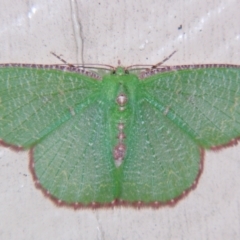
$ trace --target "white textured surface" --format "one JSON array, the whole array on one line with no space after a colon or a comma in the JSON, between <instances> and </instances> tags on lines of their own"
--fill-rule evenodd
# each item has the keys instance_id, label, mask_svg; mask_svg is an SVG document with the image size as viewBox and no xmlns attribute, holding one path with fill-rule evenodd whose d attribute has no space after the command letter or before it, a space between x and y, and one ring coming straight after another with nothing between
<instances>
[{"instance_id":1,"label":"white textured surface","mask_svg":"<svg viewBox=\"0 0 240 240\"><path fill-rule=\"evenodd\" d=\"M83 58L86 63L104 63L116 66L119 59L123 65L136 64L155 64L175 50L178 52L166 63L169 65L209 63L227 63L240 64L240 4L238 0L193 1L189 0L185 1L78 1L30 1L22 3L10 0L2 0L0 11L0 62L43 63L60 63L49 53L52 51L62 55L67 62L81 63ZM0 239L134 239L240 239L240 156L240 147L231 148L215 153L211 152L206 154L204 170L197 189L173 208L135 210L126 208L93 210L81 210L75 211L63 208L57 208L34 187L32 179L28 169L28 153L15 153L8 149L0 147ZM183 29L177 30L181 24Z\"/></svg>"}]
</instances>

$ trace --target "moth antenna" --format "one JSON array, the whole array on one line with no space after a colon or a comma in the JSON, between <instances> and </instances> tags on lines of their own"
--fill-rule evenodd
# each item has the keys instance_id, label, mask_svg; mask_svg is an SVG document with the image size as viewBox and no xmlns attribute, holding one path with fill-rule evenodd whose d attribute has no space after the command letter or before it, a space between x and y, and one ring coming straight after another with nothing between
<instances>
[{"instance_id":1,"label":"moth antenna","mask_svg":"<svg viewBox=\"0 0 240 240\"><path fill-rule=\"evenodd\" d=\"M176 50L172 52L169 56L165 58L160 62L154 65L145 65L147 64L143 65L139 64L133 65L129 65L131 66L126 67L126 70L132 69L136 68L134 69L143 69L148 72L159 67L161 65L172 57L177 51L178 50ZM147 69L145 68L148 67Z\"/></svg>"},{"instance_id":2,"label":"moth antenna","mask_svg":"<svg viewBox=\"0 0 240 240\"><path fill-rule=\"evenodd\" d=\"M151 69L154 69L158 67L171 58L177 51L176 49L175 51L174 51L167 57L160 62L154 65L153 65Z\"/></svg>"},{"instance_id":3,"label":"moth antenna","mask_svg":"<svg viewBox=\"0 0 240 240\"><path fill-rule=\"evenodd\" d=\"M66 65L70 66L68 67L77 68L94 68L94 66L101 66L98 68L103 69L116 69L113 66L105 64L88 64L76 65L69 63L62 58L58 55L53 52L49 52L53 55ZM102 66L103 68L100 67ZM107 68L104 68L105 67Z\"/></svg>"},{"instance_id":4,"label":"moth antenna","mask_svg":"<svg viewBox=\"0 0 240 240\"><path fill-rule=\"evenodd\" d=\"M69 63L62 58L58 55L53 52L50 52L51 54L57 58L62 62L70 67L76 67L74 65Z\"/></svg>"}]
</instances>

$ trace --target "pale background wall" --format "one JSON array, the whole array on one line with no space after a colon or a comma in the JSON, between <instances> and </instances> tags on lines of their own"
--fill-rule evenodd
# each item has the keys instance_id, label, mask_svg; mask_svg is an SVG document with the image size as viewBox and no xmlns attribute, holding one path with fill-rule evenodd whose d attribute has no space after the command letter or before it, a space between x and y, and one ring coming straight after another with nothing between
<instances>
[{"instance_id":1,"label":"pale background wall","mask_svg":"<svg viewBox=\"0 0 240 240\"><path fill-rule=\"evenodd\" d=\"M166 63L170 65L212 63L225 63L240 64L240 0L174 0L166 1L160 0L118 1L114 0L98 1L75 0L63 1L32 0L26 1L0 0L0 62L43 63L60 63L49 53L53 51L62 55L67 62L80 63L104 63L116 66L119 58L123 65L138 64L155 64L175 50L179 51ZM125 208L94 210L82 210L74 211L70 209L56 207L35 188L28 167L28 152L16 153L6 148L0 147L0 239L75 239L132 239L240 239L240 146L215 153L211 152L206 154L204 170L197 189L173 208L165 207L157 210L149 209L137 210ZM178 29L181 24L183 29Z\"/></svg>"}]
</instances>

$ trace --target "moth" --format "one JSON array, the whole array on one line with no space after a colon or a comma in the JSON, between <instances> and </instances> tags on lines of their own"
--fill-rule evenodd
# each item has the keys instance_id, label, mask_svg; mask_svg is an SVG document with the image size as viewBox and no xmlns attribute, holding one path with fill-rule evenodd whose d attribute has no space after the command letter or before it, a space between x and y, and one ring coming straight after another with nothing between
<instances>
[{"instance_id":1,"label":"moth","mask_svg":"<svg viewBox=\"0 0 240 240\"><path fill-rule=\"evenodd\" d=\"M128 205L138 207L147 206L158 207L164 205L173 205L196 187L203 168L204 149L214 149L235 144L240 134L240 66L223 64L187 65L168 67L158 66L139 74L129 68L118 67L102 76L80 68L66 65L0 64L0 137L2 145L11 147L16 150L29 150L30 160L29 164L35 184L39 188L58 205L70 206L74 208Z\"/></svg>"}]
</instances>

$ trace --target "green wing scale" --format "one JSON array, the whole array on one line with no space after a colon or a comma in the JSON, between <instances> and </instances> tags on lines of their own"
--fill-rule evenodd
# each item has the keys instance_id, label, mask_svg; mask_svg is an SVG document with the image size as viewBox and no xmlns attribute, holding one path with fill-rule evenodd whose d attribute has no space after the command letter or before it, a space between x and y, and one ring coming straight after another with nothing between
<instances>
[{"instance_id":1,"label":"green wing scale","mask_svg":"<svg viewBox=\"0 0 240 240\"><path fill-rule=\"evenodd\" d=\"M196 186L203 167L203 150L227 145L240 136L240 67L232 65L201 65L169 67L148 71L142 80L136 74L128 73L121 67L99 79L96 75L85 72L77 68L39 65L2 65L0 67L0 138L2 144L19 149L30 149L30 166L36 185L57 204L77 207L114 206L118 205L155 206L174 204Z\"/></svg>"}]
</instances>

